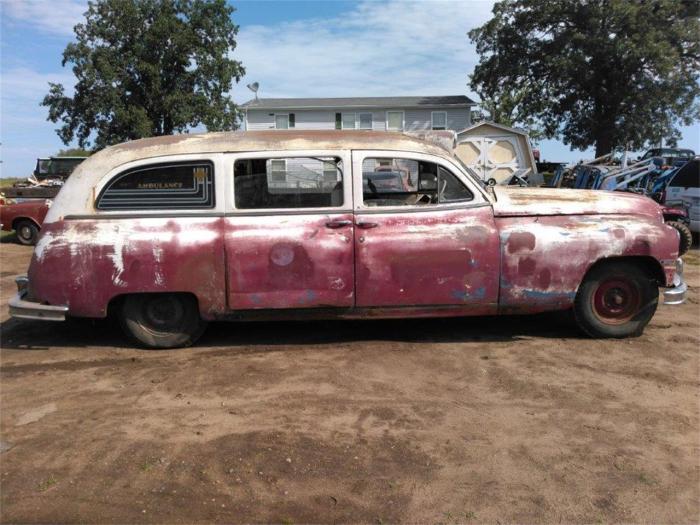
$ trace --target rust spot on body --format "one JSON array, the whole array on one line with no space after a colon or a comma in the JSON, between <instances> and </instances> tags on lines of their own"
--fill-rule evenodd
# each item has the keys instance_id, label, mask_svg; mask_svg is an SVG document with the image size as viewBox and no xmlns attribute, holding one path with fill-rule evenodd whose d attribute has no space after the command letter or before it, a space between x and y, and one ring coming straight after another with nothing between
<instances>
[{"instance_id":1,"label":"rust spot on body","mask_svg":"<svg viewBox=\"0 0 700 525\"><path fill-rule=\"evenodd\" d=\"M518 273L521 275L530 275L534 274L537 264L535 259L531 257L527 257L523 258L520 258L518 264Z\"/></svg>"},{"instance_id":2,"label":"rust spot on body","mask_svg":"<svg viewBox=\"0 0 700 525\"><path fill-rule=\"evenodd\" d=\"M536 238L532 233L526 232L514 232L508 237L507 246L507 250L509 254L521 251L531 251L535 248L536 242Z\"/></svg>"}]
</instances>

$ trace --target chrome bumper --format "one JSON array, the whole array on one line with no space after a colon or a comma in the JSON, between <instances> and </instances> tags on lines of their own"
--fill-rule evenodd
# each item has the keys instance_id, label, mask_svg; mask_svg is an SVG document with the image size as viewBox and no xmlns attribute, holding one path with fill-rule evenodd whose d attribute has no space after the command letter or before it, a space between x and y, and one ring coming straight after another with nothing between
<instances>
[{"instance_id":1,"label":"chrome bumper","mask_svg":"<svg viewBox=\"0 0 700 525\"><path fill-rule=\"evenodd\" d=\"M18 292L9 302L9 312L11 316L16 318L27 319L51 321L65 321L68 310L68 306L63 306L45 305L37 302L24 300L27 294L27 287L28 281L25 276L16 277L16 283L18 288Z\"/></svg>"},{"instance_id":2,"label":"chrome bumper","mask_svg":"<svg viewBox=\"0 0 700 525\"><path fill-rule=\"evenodd\" d=\"M664 304L669 305L678 305L685 302L688 288L687 284L683 278L683 261L679 258L676 263L676 270L672 287L664 289L663 294Z\"/></svg>"}]
</instances>

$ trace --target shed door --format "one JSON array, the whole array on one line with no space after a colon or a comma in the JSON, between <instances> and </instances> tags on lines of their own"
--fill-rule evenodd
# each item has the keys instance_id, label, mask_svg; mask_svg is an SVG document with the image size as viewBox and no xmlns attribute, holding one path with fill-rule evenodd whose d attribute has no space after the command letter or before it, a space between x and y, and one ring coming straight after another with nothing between
<instances>
[{"instance_id":1,"label":"shed door","mask_svg":"<svg viewBox=\"0 0 700 525\"><path fill-rule=\"evenodd\" d=\"M494 179L499 184L507 182L518 169L525 168L524 155L515 136L495 136L493 137L468 137L456 147L456 153L464 163L472 169L484 180Z\"/></svg>"}]
</instances>

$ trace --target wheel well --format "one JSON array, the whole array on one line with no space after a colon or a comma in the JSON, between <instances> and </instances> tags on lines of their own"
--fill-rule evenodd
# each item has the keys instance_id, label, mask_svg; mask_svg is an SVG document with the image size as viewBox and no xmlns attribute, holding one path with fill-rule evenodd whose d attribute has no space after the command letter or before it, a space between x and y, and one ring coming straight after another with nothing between
<instances>
[{"instance_id":1,"label":"wheel well","mask_svg":"<svg viewBox=\"0 0 700 525\"><path fill-rule=\"evenodd\" d=\"M621 256L617 257L610 257L599 260L589 267L584 277L584 280L592 270L597 267L618 262L625 262L634 264L645 272L645 274L655 281L658 285L662 287L666 285L666 279L664 270L660 263L654 258L650 256Z\"/></svg>"},{"instance_id":2,"label":"wheel well","mask_svg":"<svg viewBox=\"0 0 700 525\"><path fill-rule=\"evenodd\" d=\"M199 300L196 294L189 292L141 292L139 293L129 293L117 295L111 298L107 306L106 313L107 317L114 317L118 312L121 305L126 298L130 296L147 295L145 294L152 295L158 294L185 295L190 296L194 298L197 304L197 308L199 309Z\"/></svg>"},{"instance_id":3,"label":"wheel well","mask_svg":"<svg viewBox=\"0 0 700 525\"><path fill-rule=\"evenodd\" d=\"M29 217L23 217L19 216L21 217L16 217L12 222L12 229L16 231L18 224L22 221L28 221L34 224L37 228L37 229L41 229L40 228L36 221Z\"/></svg>"}]
</instances>

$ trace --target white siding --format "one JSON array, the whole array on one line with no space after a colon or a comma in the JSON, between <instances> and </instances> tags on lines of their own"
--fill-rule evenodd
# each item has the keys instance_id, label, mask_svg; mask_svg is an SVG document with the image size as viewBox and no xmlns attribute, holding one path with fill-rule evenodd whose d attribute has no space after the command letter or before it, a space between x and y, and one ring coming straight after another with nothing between
<instances>
[{"instance_id":1,"label":"white siding","mask_svg":"<svg viewBox=\"0 0 700 525\"><path fill-rule=\"evenodd\" d=\"M470 126L470 110L466 108L462 109L442 109L436 108L434 109L409 109L405 110L405 131L419 131L430 130L432 127L432 111L445 111L447 114L447 130L460 131Z\"/></svg>"},{"instance_id":2,"label":"white siding","mask_svg":"<svg viewBox=\"0 0 700 525\"><path fill-rule=\"evenodd\" d=\"M274 129L275 125L274 116L268 116L269 111L251 110L247 110L247 130L251 131L256 130Z\"/></svg>"},{"instance_id":3,"label":"white siding","mask_svg":"<svg viewBox=\"0 0 700 525\"><path fill-rule=\"evenodd\" d=\"M268 110L248 109L247 114L247 130L258 130L275 129L274 113L295 113L295 129L304 130L319 129L317 130L335 129L335 113L355 113L357 118L357 114L369 112L373 113L373 131L386 131L386 111L403 111L405 119L405 131L412 131L431 130L431 111L445 111L447 115L447 129L460 131L470 126L470 108L450 109L443 110L439 108L427 109L409 109L393 108L365 110L352 108L354 109L308 110Z\"/></svg>"},{"instance_id":4,"label":"white siding","mask_svg":"<svg viewBox=\"0 0 700 525\"><path fill-rule=\"evenodd\" d=\"M295 129L304 130L309 130L318 129L322 130L335 129L335 112L324 110L301 110L289 111L295 113L296 119Z\"/></svg>"}]
</instances>

